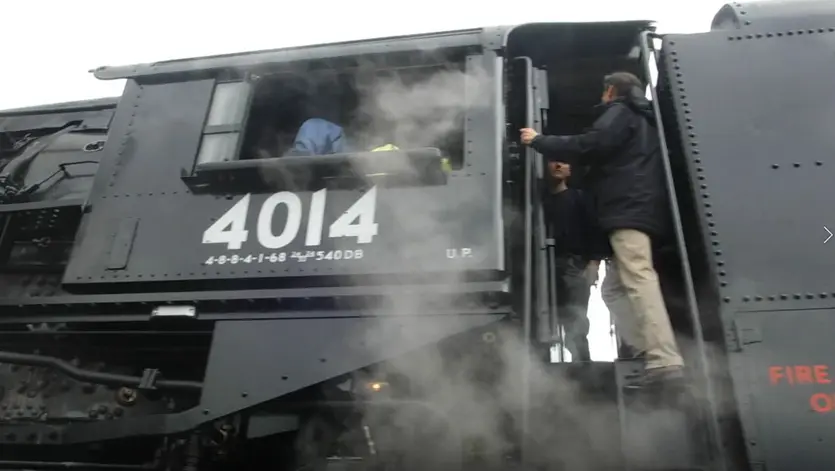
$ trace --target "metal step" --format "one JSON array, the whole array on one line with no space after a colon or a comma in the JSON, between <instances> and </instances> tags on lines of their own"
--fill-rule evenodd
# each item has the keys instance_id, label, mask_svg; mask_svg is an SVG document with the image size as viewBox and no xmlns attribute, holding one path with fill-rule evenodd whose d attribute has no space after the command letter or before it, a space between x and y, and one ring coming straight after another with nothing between
<instances>
[{"instance_id":1,"label":"metal step","mask_svg":"<svg viewBox=\"0 0 835 471\"><path fill-rule=\"evenodd\" d=\"M325 467L325 471L369 471L369 462L362 458L342 457L340 458L328 458Z\"/></svg>"},{"instance_id":2,"label":"metal step","mask_svg":"<svg viewBox=\"0 0 835 471\"><path fill-rule=\"evenodd\" d=\"M621 446L625 466L623 471L645 471L702 470L705 466L705 449L704 434L699 420L700 414L693 397L687 389L675 391L631 391L624 388L627 378L639 373L643 367L641 361L627 360L615 361L615 375L618 388L618 404L621 433Z\"/></svg>"}]
</instances>

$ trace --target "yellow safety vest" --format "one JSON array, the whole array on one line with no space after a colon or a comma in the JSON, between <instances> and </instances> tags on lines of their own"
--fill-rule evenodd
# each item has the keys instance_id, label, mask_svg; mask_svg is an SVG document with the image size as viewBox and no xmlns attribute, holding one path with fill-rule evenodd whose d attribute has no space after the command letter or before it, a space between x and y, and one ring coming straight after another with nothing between
<instances>
[{"instance_id":1,"label":"yellow safety vest","mask_svg":"<svg viewBox=\"0 0 835 471\"><path fill-rule=\"evenodd\" d=\"M400 148L395 145L391 144L387 144L375 148L371 150L372 152L389 151L393 151L400 150L398 149Z\"/></svg>"},{"instance_id":2,"label":"yellow safety vest","mask_svg":"<svg viewBox=\"0 0 835 471\"><path fill-rule=\"evenodd\" d=\"M375 148L371 150L372 152L393 151L399 150L399 147L393 144L386 144ZM444 172L451 172L452 170L451 164L448 158L442 158L441 163L441 167Z\"/></svg>"}]
</instances>

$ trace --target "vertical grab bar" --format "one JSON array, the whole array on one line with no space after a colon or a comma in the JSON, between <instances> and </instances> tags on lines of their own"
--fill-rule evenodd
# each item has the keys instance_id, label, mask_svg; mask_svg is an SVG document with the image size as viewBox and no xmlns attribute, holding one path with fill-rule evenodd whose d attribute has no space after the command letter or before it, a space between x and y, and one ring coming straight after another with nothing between
<instances>
[{"instance_id":1,"label":"vertical grab bar","mask_svg":"<svg viewBox=\"0 0 835 471\"><path fill-rule=\"evenodd\" d=\"M670 199L670 209L672 213L674 229L685 287L689 317L694 331L698 354L698 371L705 386L706 401L708 405L707 409L709 414L707 428L711 451L714 455L719 454L715 469L721 471L726 470L726 462L722 455L721 434L719 429L715 395L709 362L701 322L699 318L699 310L684 235L673 177L670 159L656 87L651 80L651 70L649 66L650 57L655 55L655 49L652 40L662 38L658 34L645 30L641 35L641 51L645 72L648 80L651 93L653 110L656 117L657 129L665 172L665 178ZM656 61L656 67L660 75L660 70Z\"/></svg>"},{"instance_id":2,"label":"vertical grab bar","mask_svg":"<svg viewBox=\"0 0 835 471\"><path fill-rule=\"evenodd\" d=\"M523 339L522 392L521 440L523 462L527 453L528 447L531 358L532 319L533 307L533 239L532 188L534 175L532 161L534 154L532 149L524 147L525 171L524 236L524 273L523 322ZM525 65L526 71L525 95L526 101L526 124L530 119L530 112L533 100L529 87L531 79L532 62L530 58L524 57L514 59L520 61Z\"/></svg>"}]
</instances>

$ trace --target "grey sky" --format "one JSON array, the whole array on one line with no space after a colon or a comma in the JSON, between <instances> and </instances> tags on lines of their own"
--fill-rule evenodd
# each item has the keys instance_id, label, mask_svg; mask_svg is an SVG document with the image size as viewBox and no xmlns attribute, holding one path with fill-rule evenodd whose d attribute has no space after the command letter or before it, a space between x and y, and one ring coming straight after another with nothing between
<instances>
[{"instance_id":1,"label":"grey sky","mask_svg":"<svg viewBox=\"0 0 835 471\"><path fill-rule=\"evenodd\" d=\"M146 0L126 3L110 0L77 0L69 3L52 0L30 0L26 2L6 2L3 8L4 25L0 30L0 44L4 45L4 65L0 78L0 109L10 108L122 94L123 81L98 82L87 70L104 65L118 65L215 54L482 26L534 22L600 21L647 19L658 21L659 33L694 33L708 30L712 17L725 2L713 0L601 0L585 2L565 2L538 0L508 4L470 1L428 0L407 4L382 0L273 2L262 0L244 0L208 2L189 0ZM590 305L592 357L596 360L611 359L614 355L608 325L608 313L595 288Z\"/></svg>"},{"instance_id":2,"label":"grey sky","mask_svg":"<svg viewBox=\"0 0 835 471\"><path fill-rule=\"evenodd\" d=\"M148 0L126 3L109 0L78 0L71 2L48 0L30 0L26 2L8 2L3 8L4 24L0 31L0 43L4 44L4 69L0 75L0 109L120 94L124 83L96 81L87 70L103 65L115 65L355 39L492 25L545 21L585 21L647 18L657 20L663 31L695 32L708 29L711 18L724 2L712 0L686 1L676 0L601 0L590 2L573 2L567 7L556 1L535 0L485 8L485 2L444 0L422 0L404 9L404 4L382 0L274 2L259 0L238 0L227 2L203 2L191 0Z\"/></svg>"}]
</instances>

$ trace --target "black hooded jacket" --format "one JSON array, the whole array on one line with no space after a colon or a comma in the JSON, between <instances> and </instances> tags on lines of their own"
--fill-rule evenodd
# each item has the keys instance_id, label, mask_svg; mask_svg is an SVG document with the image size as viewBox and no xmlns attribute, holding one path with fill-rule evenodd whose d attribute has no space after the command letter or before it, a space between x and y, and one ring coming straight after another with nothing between
<instances>
[{"instance_id":1,"label":"black hooded jacket","mask_svg":"<svg viewBox=\"0 0 835 471\"><path fill-rule=\"evenodd\" d=\"M600 105L601 113L591 128L583 134L570 136L554 136L538 135L531 144L532 148L549 159L566 162L575 167L586 168L586 182L594 198L599 223L602 229L608 233L618 229L635 229L646 233L656 240L662 240L670 236L670 224L665 174L651 103L644 99L630 98L629 100L619 99Z\"/></svg>"}]
</instances>

